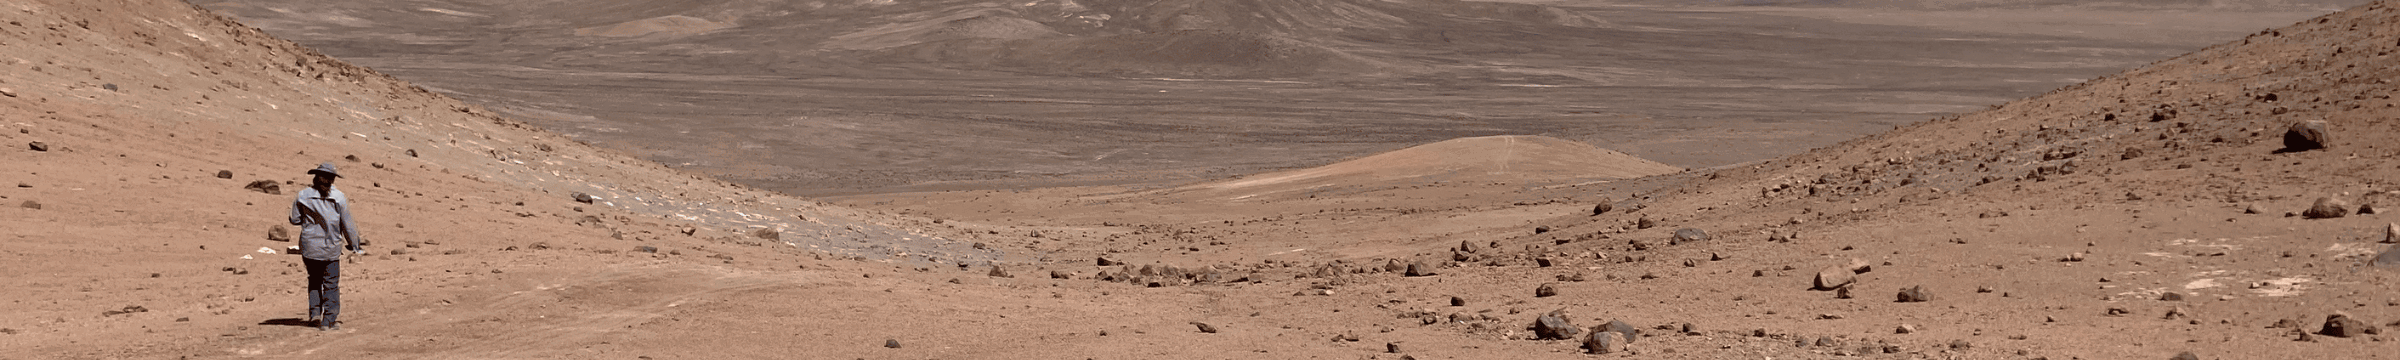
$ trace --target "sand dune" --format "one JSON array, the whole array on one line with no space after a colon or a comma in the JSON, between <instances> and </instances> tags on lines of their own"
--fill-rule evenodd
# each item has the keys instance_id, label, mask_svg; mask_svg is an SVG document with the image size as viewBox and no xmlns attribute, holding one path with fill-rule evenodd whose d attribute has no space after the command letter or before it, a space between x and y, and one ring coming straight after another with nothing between
<instances>
[{"instance_id":1,"label":"sand dune","mask_svg":"<svg viewBox=\"0 0 2400 360\"><path fill-rule=\"evenodd\" d=\"M1673 173L1682 169L1587 144L1540 136L1490 136L1456 139L1417 146L1309 169L1251 175L1234 180L1188 186L1180 190L1244 193L1235 197L1319 187L1376 187L1400 184L1427 184L1450 181L1476 181L1551 182L1580 179L1625 179Z\"/></svg>"}]
</instances>

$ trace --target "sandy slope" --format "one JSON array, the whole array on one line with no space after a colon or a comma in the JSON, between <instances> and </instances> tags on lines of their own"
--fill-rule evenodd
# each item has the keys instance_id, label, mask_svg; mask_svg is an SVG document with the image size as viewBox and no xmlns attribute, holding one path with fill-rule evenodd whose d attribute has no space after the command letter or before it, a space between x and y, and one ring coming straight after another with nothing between
<instances>
[{"instance_id":1,"label":"sandy slope","mask_svg":"<svg viewBox=\"0 0 2400 360\"><path fill-rule=\"evenodd\" d=\"M0 185L1 202L38 202L0 217L1 295L15 309L0 316L0 358L420 357L443 358L1583 358L1572 341L1532 340L1525 328L1537 314L1563 308L1579 326L1618 318L1645 329L1629 352L1596 357L1689 358L2162 358L2187 350L2206 358L2391 358L2400 305L2392 270L2358 266L2377 250L2388 213L2318 220L2283 216L2322 196L2384 206L2392 177L2393 51L2400 51L2400 5L2387 0L2052 93L1753 166L1625 180L1554 182L1474 180L1374 186L1241 203L1203 203L1142 189L1074 188L891 195L842 201L908 213L888 216L723 184L577 143L281 41L182 3L130 0L0 4L0 97ZM315 161L334 161L352 174L342 185L361 206L375 254L349 268L346 330L329 334L283 324L301 312L296 258L255 251L287 245L262 239L288 198L241 190L249 180L292 181ZM2328 119L2336 133L2332 149L2278 153L2281 126L2305 119ZM1872 264L1849 300L1808 289L1811 273L1856 258ZM2383 335L2303 340L2283 319L2311 330L2337 310L2385 327ZM1385 271L1391 263L1426 263L1440 275L1407 278ZM1921 284L1934 295L1929 303L1893 303L1896 290ZM1715 240L1668 244L1670 229L1706 229ZM568 191L602 196L593 205L570 201ZM748 234L777 227L781 243ZM1590 215L1595 203L1615 203L1609 214ZM993 259L1014 277L989 276ZM1546 283L1560 295L1534 295Z\"/></svg>"}]
</instances>

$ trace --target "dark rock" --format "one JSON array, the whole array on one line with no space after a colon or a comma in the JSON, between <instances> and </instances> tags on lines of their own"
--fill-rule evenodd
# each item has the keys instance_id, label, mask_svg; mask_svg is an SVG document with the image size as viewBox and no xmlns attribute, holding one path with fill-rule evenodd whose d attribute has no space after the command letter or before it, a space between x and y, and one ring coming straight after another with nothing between
<instances>
[{"instance_id":1,"label":"dark rock","mask_svg":"<svg viewBox=\"0 0 2400 360\"><path fill-rule=\"evenodd\" d=\"M256 180L245 185L243 189L250 190L272 195L281 195L280 184L269 180Z\"/></svg>"},{"instance_id":2,"label":"dark rock","mask_svg":"<svg viewBox=\"0 0 2400 360\"><path fill-rule=\"evenodd\" d=\"M2368 215L2375 214L2377 211L2374 204L2360 204L2355 213L2361 215Z\"/></svg>"},{"instance_id":3,"label":"dark rock","mask_svg":"<svg viewBox=\"0 0 2400 360\"><path fill-rule=\"evenodd\" d=\"M1538 339L1551 340L1571 339L1583 331L1580 327L1574 326L1563 308L1539 316L1532 327Z\"/></svg>"},{"instance_id":4,"label":"dark rock","mask_svg":"<svg viewBox=\"0 0 2400 360\"><path fill-rule=\"evenodd\" d=\"M1913 302L1923 302L1930 301L1930 295L1923 290L1921 285L1902 289L1897 295L1897 301L1906 303Z\"/></svg>"},{"instance_id":5,"label":"dark rock","mask_svg":"<svg viewBox=\"0 0 2400 360\"><path fill-rule=\"evenodd\" d=\"M1408 265L1404 275L1412 277L1432 276L1436 274L1433 268L1421 262L1413 262Z\"/></svg>"},{"instance_id":6,"label":"dark rock","mask_svg":"<svg viewBox=\"0 0 2400 360\"><path fill-rule=\"evenodd\" d=\"M231 179L235 176L231 171L227 170L221 170L215 174L215 177L222 179Z\"/></svg>"},{"instance_id":7,"label":"dark rock","mask_svg":"<svg viewBox=\"0 0 2400 360\"><path fill-rule=\"evenodd\" d=\"M1686 243L1707 241L1711 239L1709 235L1703 230L1694 228L1683 228L1675 231L1673 235L1674 243Z\"/></svg>"},{"instance_id":8,"label":"dark rock","mask_svg":"<svg viewBox=\"0 0 2400 360\"><path fill-rule=\"evenodd\" d=\"M1638 229L1648 229L1658 225L1658 221L1645 216L1637 220L1636 227Z\"/></svg>"},{"instance_id":9,"label":"dark rock","mask_svg":"<svg viewBox=\"0 0 2400 360\"><path fill-rule=\"evenodd\" d=\"M1383 267L1384 272L1403 272L1407 270L1407 265L1396 259L1389 259Z\"/></svg>"},{"instance_id":10,"label":"dark rock","mask_svg":"<svg viewBox=\"0 0 2400 360\"><path fill-rule=\"evenodd\" d=\"M1535 297L1548 297L1557 295L1557 291L1554 284L1548 283L1544 283L1535 289Z\"/></svg>"},{"instance_id":11,"label":"dark rock","mask_svg":"<svg viewBox=\"0 0 2400 360\"><path fill-rule=\"evenodd\" d=\"M1099 266L1113 266L1122 265L1123 262L1112 259L1105 257L1098 257L1096 260L1096 264Z\"/></svg>"},{"instance_id":12,"label":"dark rock","mask_svg":"<svg viewBox=\"0 0 2400 360\"><path fill-rule=\"evenodd\" d=\"M1457 250L1464 253L1473 253L1477 251L1477 246L1470 241L1462 240Z\"/></svg>"},{"instance_id":13,"label":"dark rock","mask_svg":"<svg viewBox=\"0 0 2400 360\"><path fill-rule=\"evenodd\" d=\"M1001 266L994 264L991 268L987 275L991 277L1006 278L1014 278L1013 274L1009 273Z\"/></svg>"},{"instance_id":14,"label":"dark rock","mask_svg":"<svg viewBox=\"0 0 2400 360\"><path fill-rule=\"evenodd\" d=\"M39 210L43 208L43 205L34 201L28 200L21 203L20 206L27 209Z\"/></svg>"},{"instance_id":15,"label":"dark rock","mask_svg":"<svg viewBox=\"0 0 2400 360\"><path fill-rule=\"evenodd\" d=\"M2322 120L2309 120L2295 123L2289 126L2284 136L2285 148L2279 152L2295 152L2329 148L2331 142L2328 123Z\"/></svg>"},{"instance_id":16,"label":"dark rock","mask_svg":"<svg viewBox=\"0 0 2400 360\"><path fill-rule=\"evenodd\" d=\"M1594 330L1585 341L1583 347L1587 353L1596 354L1606 354L1619 353L1625 351L1625 346L1630 342L1620 333Z\"/></svg>"},{"instance_id":17,"label":"dark rock","mask_svg":"<svg viewBox=\"0 0 2400 360\"><path fill-rule=\"evenodd\" d=\"M2336 313L2328 316L2318 334L2345 338L2356 337L2380 333L2379 328L2369 323L2341 313Z\"/></svg>"},{"instance_id":18,"label":"dark rock","mask_svg":"<svg viewBox=\"0 0 2400 360\"><path fill-rule=\"evenodd\" d=\"M1217 333L1220 331L1216 327L1210 324L1205 323L1201 322L1191 322L1191 324L1196 326L1199 331L1203 333Z\"/></svg>"},{"instance_id":19,"label":"dark rock","mask_svg":"<svg viewBox=\"0 0 2400 360\"><path fill-rule=\"evenodd\" d=\"M33 151L41 152L45 152L49 151L51 147L47 144L39 141L29 142L29 148Z\"/></svg>"},{"instance_id":20,"label":"dark rock","mask_svg":"<svg viewBox=\"0 0 2400 360\"><path fill-rule=\"evenodd\" d=\"M2185 351L2177 354L2168 360L2202 360L2197 356L2189 351Z\"/></svg>"},{"instance_id":21,"label":"dark rock","mask_svg":"<svg viewBox=\"0 0 2400 360\"><path fill-rule=\"evenodd\" d=\"M780 232L771 228L762 228L751 233L751 235L760 239L772 241L779 241L780 237Z\"/></svg>"},{"instance_id":22,"label":"dark rock","mask_svg":"<svg viewBox=\"0 0 2400 360\"><path fill-rule=\"evenodd\" d=\"M1701 335L1701 329L1696 325L1692 323L1683 323L1680 327L1680 332L1686 335L1696 336Z\"/></svg>"},{"instance_id":23,"label":"dark rock","mask_svg":"<svg viewBox=\"0 0 2400 360\"><path fill-rule=\"evenodd\" d=\"M1537 226L1534 230L1534 234L1541 234L1549 232L1552 230L1549 226Z\"/></svg>"},{"instance_id":24,"label":"dark rock","mask_svg":"<svg viewBox=\"0 0 2400 360\"><path fill-rule=\"evenodd\" d=\"M901 344L895 339L887 339L885 343L884 342L884 347L891 348L901 348Z\"/></svg>"},{"instance_id":25,"label":"dark rock","mask_svg":"<svg viewBox=\"0 0 2400 360\"><path fill-rule=\"evenodd\" d=\"M648 246L637 246L635 251L645 253L653 253L653 254L658 252L658 248L654 246Z\"/></svg>"},{"instance_id":26,"label":"dark rock","mask_svg":"<svg viewBox=\"0 0 2400 360\"><path fill-rule=\"evenodd\" d=\"M1535 258L1536 264L1540 267L1551 267L1557 265L1559 262L1551 258L1545 257Z\"/></svg>"},{"instance_id":27,"label":"dark rock","mask_svg":"<svg viewBox=\"0 0 2400 360\"><path fill-rule=\"evenodd\" d=\"M1851 291L1854 287L1845 285L1839 287L1834 290L1836 292L1835 299L1852 299L1853 297Z\"/></svg>"},{"instance_id":28,"label":"dark rock","mask_svg":"<svg viewBox=\"0 0 2400 360\"><path fill-rule=\"evenodd\" d=\"M414 158L414 157L418 157L418 153L414 150L412 149L408 149L403 152L408 156Z\"/></svg>"},{"instance_id":29,"label":"dark rock","mask_svg":"<svg viewBox=\"0 0 2400 360\"><path fill-rule=\"evenodd\" d=\"M1607 323L1600 326L1595 327L1595 331L1613 332L1621 334L1627 343L1635 342L1640 337L1639 330L1631 325L1620 320L1612 320Z\"/></svg>"},{"instance_id":30,"label":"dark rock","mask_svg":"<svg viewBox=\"0 0 2400 360\"><path fill-rule=\"evenodd\" d=\"M2160 295L2158 300L2163 301L2183 301L2185 297L2181 294L2176 292L2166 292Z\"/></svg>"},{"instance_id":31,"label":"dark rock","mask_svg":"<svg viewBox=\"0 0 2400 360\"><path fill-rule=\"evenodd\" d=\"M1838 344L1835 340L1830 337L1818 337L1815 342L1815 346L1826 347L1831 347L1838 346Z\"/></svg>"},{"instance_id":32,"label":"dark rock","mask_svg":"<svg viewBox=\"0 0 2400 360\"><path fill-rule=\"evenodd\" d=\"M2304 218L2313 219L2340 218L2348 215L2350 209L2348 203L2342 200L2326 197L2321 197L2315 201L2313 205L2302 214Z\"/></svg>"},{"instance_id":33,"label":"dark rock","mask_svg":"<svg viewBox=\"0 0 2400 360\"><path fill-rule=\"evenodd\" d=\"M1398 342L1391 342L1387 344L1387 353L1398 353L1402 352L1402 345Z\"/></svg>"},{"instance_id":34,"label":"dark rock","mask_svg":"<svg viewBox=\"0 0 2400 360\"><path fill-rule=\"evenodd\" d=\"M2189 310L2181 306L2172 308L2164 314L2163 319L2186 319L2190 318Z\"/></svg>"},{"instance_id":35,"label":"dark rock","mask_svg":"<svg viewBox=\"0 0 2400 360\"><path fill-rule=\"evenodd\" d=\"M597 198L585 193L578 192L574 192L570 195L572 200L580 203L591 204L596 202Z\"/></svg>"},{"instance_id":36,"label":"dark rock","mask_svg":"<svg viewBox=\"0 0 2400 360\"><path fill-rule=\"evenodd\" d=\"M1948 347L1953 350L1966 350L1972 348L1972 344L1965 340L1961 339L1952 340L1948 345Z\"/></svg>"},{"instance_id":37,"label":"dark rock","mask_svg":"<svg viewBox=\"0 0 2400 360\"><path fill-rule=\"evenodd\" d=\"M1600 203L1593 206L1592 215L1600 215L1605 214L1613 210L1614 206L1609 203Z\"/></svg>"},{"instance_id":38,"label":"dark rock","mask_svg":"<svg viewBox=\"0 0 2400 360\"><path fill-rule=\"evenodd\" d=\"M1466 300L1460 297L1453 296L1450 300L1450 304L1455 307L1462 306L1466 306Z\"/></svg>"}]
</instances>

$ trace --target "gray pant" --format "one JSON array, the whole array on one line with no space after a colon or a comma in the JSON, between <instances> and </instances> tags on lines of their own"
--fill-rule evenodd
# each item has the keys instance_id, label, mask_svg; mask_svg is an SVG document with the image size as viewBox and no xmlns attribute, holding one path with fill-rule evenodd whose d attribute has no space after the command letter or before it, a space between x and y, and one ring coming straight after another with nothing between
<instances>
[{"instance_id":1,"label":"gray pant","mask_svg":"<svg viewBox=\"0 0 2400 360\"><path fill-rule=\"evenodd\" d=\"M336 325L340 306L339 277L340 260L325 261L321 260L303 259L308 275L309 317L317 320L317 326L321 328L331 328Z\"/></svg>"}]
</instances>

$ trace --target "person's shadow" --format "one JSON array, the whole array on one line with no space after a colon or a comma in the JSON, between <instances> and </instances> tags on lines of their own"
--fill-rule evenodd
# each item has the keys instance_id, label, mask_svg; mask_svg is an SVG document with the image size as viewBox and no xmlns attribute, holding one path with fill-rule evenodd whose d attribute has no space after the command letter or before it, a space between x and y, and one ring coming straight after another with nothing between
<instances>
[{"instance_id":1,"label":"person's shadow","mask_svg":"<svg viewBox=\"0 0 2400 360\"><path fill-rule=\"evenodd\" d=\"M316 322L305 319L295 318L276 318L263 321L257 325L276 325L285 326L308 327L317 327Z\"/></svg>"}]
</instances>

